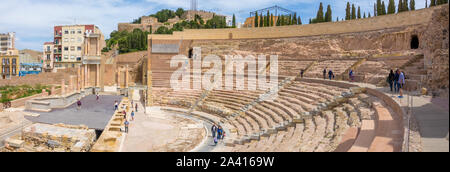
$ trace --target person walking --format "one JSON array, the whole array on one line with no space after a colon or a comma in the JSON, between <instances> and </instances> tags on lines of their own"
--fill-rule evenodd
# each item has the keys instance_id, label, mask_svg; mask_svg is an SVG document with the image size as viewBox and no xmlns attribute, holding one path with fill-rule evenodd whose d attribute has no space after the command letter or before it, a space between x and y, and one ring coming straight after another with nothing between
<instances>
[{"instance_id":1,"label":"person walking","mask_svg":"<svg viewBox=\"0 0 450 172\"><path fill-rule=\"evenodd\" d=\"M125 110L124 109L122 113L124 114L124 119L127 119L127 114Z\"/></svg>"},{"instance_id":2,"label":"person walking","mask_svg":"<svg viewBox=\"0 0 450 172\"><path fill-rule=\"evenodd\" d=\"M350 69L349 74L349 76L350 82L354 82L354 73L353 69Z\"/></svg>"},{"instance_id":3,"label":"person walking","mask_svg":"<svg viewBox=\"0 0 450 172\"><path fill-rule=\"evenodd\" d=\"M217 131L217 135L218 139L221 139L222 138L223 130L221 126L219 126Z\"/></svg>"},{"instance_id":4,"label":"person walking","mask_svg":"<svg viewBox=\"0 0 450 172\"><path fill-rule=\"evenodd\" d=\"M125 133L129 133L128 132L129 123L127 119L126 118L124 123L125 127Z\"/></svg>"},{"instance_id":5,"label":"person walking","mask_svg":"<svg viewBox=\"0 0 450 172\"><path fill-rule=\"evenodd\" d=\"M394 81L393 79L394 85L394 93L398 93L399 91L399 87L398 80L399 82L400 73L399 69L397 69L394 75Z\"/></svg>"},{"instance_id":6,"label":"person walking","mask_svg":"<svg viewBox=\"0 0 450 172\"><path fill-rule=\"evenodd\" d=\"M300 73L301 77L302 79L304 74L304 69L301 69Z\"/></svg>"},{"instance_id":7,"label":"person walking","mask_svg":"<svg viewBox=\"0 0 450 172\"><path fill-rule=\"evenodd\" d=\"M99 101L99 93L97 91L96 96L96 100L98 104Z\"/></svg>"},{"instance_id":8,"label":"person walking","mask_svg":"<svg viewBox=\"0 0 450 172\"><path fill-rule=\"evenodd\" d=\"M135 107L135 111L138 112L138 104L136 102Z\"/></svg>"},{"instance_id":9,"label":"person walking","mask_svg":"<svg viewBox=\"0 0 450 172\"><path fill-rule=\"evenodd\" d=\"M405 74L403 72L399 71L400 72L399 77L398 83L399 87L399 94L400 94L398 98L403 98L403 88L405 84Z\"/></svg>"},{"instance_id":10,"label":"person walking","mask_svg":"<svg viewBox=\"0 0 450 172\"><path fill-rule=\"evenodd\" d=\"M135 114L133 110L131 113L131 121L134 121L134 118Z\"/></svg>"},{"instance_id":11,"label":"person walking","mask_svg":"<svg viewBox=\"0 0 450 172\"><path fill-rule=\"evenodd\" d=\"M330 69L328 73L330 81L331 80L332 80L333 77L334 79L334 74L332 70Z\"/></svg>"},{"instance_id":12,"label":"person walking","mask_svg":"<svg viewBox=\"0 0 450 172\"><path fill-rule=\"evenodd\" d=\"M80 99L78 99L77 104L77 110L80 110L81 109L82 101L81 103Z\"/></svg>"},{"instance_id":13,"label":"person walking","mask_svg":"<svg viewBox=\"0 0 450 172\"><path fill-rule=\"evenodd\" d=\"M326 79L327 69L326 67L323 71L323 79Z\"/></svg>"},{"instance_id":14,"label":"person walking","mask_svg":"<svg viewBox=\"0 0 450 172\"><path fill-rule=\"evenodd\" d=\"M390 91L392 92L394 91L393 89L394 83L394 79L395 75L392 69L391 69L387 79L387 81L390 87Z\"/></svg>"},{"instance_id":15,"label":"person walking","mask_svg":"<svg viewBox=\"0 0 450 172\"><path fill-rule=\"evenodd\" d=\"M211 128L212 137L214 138L216 136L217 128L216 124L213 124Z\"/></svg>"},{"instance_id":16,"label":"person walking","mask_svg":"<svg viewBox=\"0 0 450 172\"><path fill-rule=\"evenodd\" d=\"M115 111L118 110L118 103L119 102L115 101L114 108Z\"/></svg>"}]
</instances>

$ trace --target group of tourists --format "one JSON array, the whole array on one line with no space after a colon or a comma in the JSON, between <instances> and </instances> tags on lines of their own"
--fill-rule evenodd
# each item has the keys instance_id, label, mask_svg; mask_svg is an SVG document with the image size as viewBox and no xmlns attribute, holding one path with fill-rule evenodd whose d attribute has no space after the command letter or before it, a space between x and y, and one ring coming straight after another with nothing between
<instances>
[{"instance_id":1,"label":"group of tourists","mask_svg":"<svg viewBox=\"0 0 450 172\"><path fill-rule=\"evenodd\" d=\"M327 69L326 67L323 71L323 79L327 79L327 74L328 72L328 76L329 80L331 80L335 78L335 76L332 70L330 69L327 73Z\"/></svg>"},{"instance_id":2,"label":"group of tourists","mask_svg":"<svg viewBox=\"0 0 450 172\"><path fill-rule=\"evenodd\" d=\"M131 118L132 119L128 120L127 115L126 108L127 110L127 105L123 104L122 107L123 110L122 113L124 116L125 133L128 133L128 129L129 127L130 121L134 121L135 119L135 111L138 112L138 103L134 104L134 101L132 101L131 106L132 110L133 109L130 114ZM118 101L115 101L114 108L115 111L118 110L119 105Z\"/></svg>"},{"instance_id":3,"label":"group of tourists","mask_svg":"<svg viewBox=\"0 0 450 172\"><path fill-rule=\"evenodd\" d=\"M395 93L399 93L399 98L403 98L403 88L405 85L406 84L405 79L406 79L404 71L398 69L394 72L393 70L390 70L390 72L386 80L390 86L390 91Z\"/></svg>"},{"instance_id":4,"label":"group of tourists","mask_svg":"<svg viewBox=\"0 0 450 172\"><path fill-rule=\"evenodd\" d=\"M212 125L211 130L212 136L214 140L214 143L216 146L219 140L223 140L225 136L225 132L221 126L219 125L213 124L213 127Z\"/></svg>"}]
</instances>

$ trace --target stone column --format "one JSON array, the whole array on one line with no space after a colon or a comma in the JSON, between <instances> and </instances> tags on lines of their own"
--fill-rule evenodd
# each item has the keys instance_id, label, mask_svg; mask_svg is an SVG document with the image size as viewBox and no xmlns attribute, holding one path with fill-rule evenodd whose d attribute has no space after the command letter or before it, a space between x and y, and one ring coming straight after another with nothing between
<instances>
[{"instance_id":1,"label":"stone column","mask_svg":"<svg viewBox=\"0 0 450 172\"><path fill-rule=\"evenodd\" d=\"M121 88L120 79L120 72L121 72L120 68L116 68L117 74L117 85L120 89Z\"/></svg>"},{"instance_id":2,"label":"stone column","mask_svg":"<svg viewBox=\"0 0 450 172\"><path fill-rule=\"evenodd\" d=\"M85 81L84 77L85 79L85 74L84 69L81 69L81 77L80 75L81 81L80 80L81 84L81 90L84 90L85 88ZM84 65L82 65L81 68L84 68Z\"/></svg>"},{"instance_id":3,"label":"stone column","mask_svg":"<svg viewBox=\"0 0 450 172\"><path fill-rule=\"evenodd\" d=\"M65 95L65 81L64 78L61 82L61 96Z\"/></svg>"},{"instance_id":4,"label":"stone column","mask_svg":"<svg viewBox=\"0 0 450 172\"><path fill-rule=\"evenodd\" d=\"M68 78L70 78L69 81L68 92L69 94L73 92L73 76L72 75Z\"/></svg>"},{"instance_id":5,"label":"stone column","mask_svg":"<svg viewBox=\"0 0 450 172\"><path fill-rule=\"evenodd\" d=\"M128 79L129 81L129 76L128 65L126 65L125 72L125 83L124 81L125 85L125 88L128 88L129 84L129 83Z\"/></svg>"},{"instance_id":6,"label":"stone column","mask_svg":"<svg viewBox=\"0 0 450 172\"><path fill-rule=\"evenodd\" d=\"M95 86L98 87L101 85L99 84L100 82L100 68L99 64L96 64L96 82Z\"/></svg>"},{"instance_id":7,"label":"stone column","mask_svg":"<svg viewBox=\"0 0 450 172\"><path fill-rule=\"evenodd\" d=\"M81 66L79 66L77 72L77 85L76 83L77 88L77 92L80 92L81 90Z\"/></svg>"}]
</instances>

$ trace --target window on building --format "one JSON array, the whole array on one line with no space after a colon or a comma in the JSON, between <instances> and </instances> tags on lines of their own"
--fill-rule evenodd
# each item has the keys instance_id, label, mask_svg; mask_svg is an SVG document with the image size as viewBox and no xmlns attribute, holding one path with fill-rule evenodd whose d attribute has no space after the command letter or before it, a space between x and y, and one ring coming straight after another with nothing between
<instances>
[{"instance_id":1,"label":"window on building","mask_svg":"<svg viewBox=\"0 0 450 172\"><path fill-rule=\"evenodd\" d=\"M75 51L75 47L73 46L71 46L70 49L70 51Z\"/></svg>"},{"instance_id":2,"label":"window on building","mask_svg":"<svg viewBox=\"0 0 450 172\"><path fill-rule=\"evenodd\" d=\"M68 51L70 49L68 47L64 47L64 51Z\"/></svg>"},{"instance_id":3,"label":"window on building","mask_svg":"<svg viewBox=\"0 0 450 172\"><path fill-rule=\"evenodd\" d=\"M15 65L16 65L16 58L13 58L12 60L12 64Z\"/></svg>"},{"instance_id":4,"label":"window on building","mask_svg":"<svg viewBox=\"0 0 450 172\"><path fill-rule=\"evenodd\" d=\"M78 48L77 46L77 50L80 51L82 50L80 45Z\"/></svg>"},{"instance_id":5,"label":"window on building","mask_svg":"<svg viewBox=\"0 0 450 172\"><path fill-rule=\"evenodd\" d=\"M77 32L78 34L82 34L82 33L81 29L78 29Z\"/></svg>"},{"instance_id":6,"label":"window on building","mask_svg":"<svg viewBox=\"0 0 450 172\"><path fill-rule=\"evenodd\" d=\"M69 32L70 31L66 30L65 29L64 34L69 34Z\"/></svg>"},{"instance_id":7,"label":"window on building","mask_svg":"<svg viewBox=\"0 0 450 172\"><path fill-rule=\"evenodd\" d=\"M75 42L75 39L73 38L71 38L71 42Z\"/></svg>"},{"instance_id":8,"label":"window on building","mask_svg":"<svg viewBox=\"0 0 450 172\"><path fill-rule=\"evenodd\" d=\"M75 31L73 30L71 30L71 34L75 34Z\"/></svg>"},{"instance_id":9,"label":"window on building","mask_svg":"<svg viewBox=\"0 0 450 172\"><path fill-rule=\"evenodd\" d=\"M75 56L73 55L72 54L70 58L71 60L75 59Z\"/></svg>"},{"instance_id":10,"label":"window on building","mask_svg":"<svg viewBox=\"0 0 450 172\"><path fill-rule=\"evenodd\" d=\"M65 37L64 42L68 42L69 40L70 39L66 38Z\"/></svg>"},{"instance_id":11,"label":"window on building","mask_svg":"<svg viewBox=\"0 0 450 172\"><path fill-rule=\"evenodd\" d=\"M64 55L64 59L68 59L70 57L68 55Z\"/></svg>"},{"instance_id":12,"label":"window on building","mask_svg":"<svg viewBox=\"0 0 450 172\"><path fill-rule=\"evenodd\" d=\"M50 60L50 54L47 54L47 60Z\"/></svg>"},{"instance_id":13,"label":"window on building","mask_svg":"<svg viewBox=\"0 0 450 172\"><path fill-rule=\"evenodd\" d=\"M82 38L80 37L77 38L78 43L81 43L82 42Z\"/></svg>"}]
</instances>

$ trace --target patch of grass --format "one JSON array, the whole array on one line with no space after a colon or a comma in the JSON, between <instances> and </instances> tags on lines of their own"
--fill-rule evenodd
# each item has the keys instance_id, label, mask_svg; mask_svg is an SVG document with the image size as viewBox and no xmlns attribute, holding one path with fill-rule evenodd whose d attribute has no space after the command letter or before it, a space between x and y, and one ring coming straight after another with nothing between
<instances>
[{"instance_id":1,"label":"patch of grass","mask_svg":"<svg viewBox=\"0 0 450 172\"><path fill-rule=\"evenodd\" d=\"M10 101L11 101L22 98L31 96L42 93L43 88L44 89L48 92L50 92L50 86L45 85L37 84L33 86L28 85L24 84L26 85L14 86L8 86L8 85L0 87L0 92L1 96L0 99L0 103L4 103Z\"/></svg>"}]
</instances>

